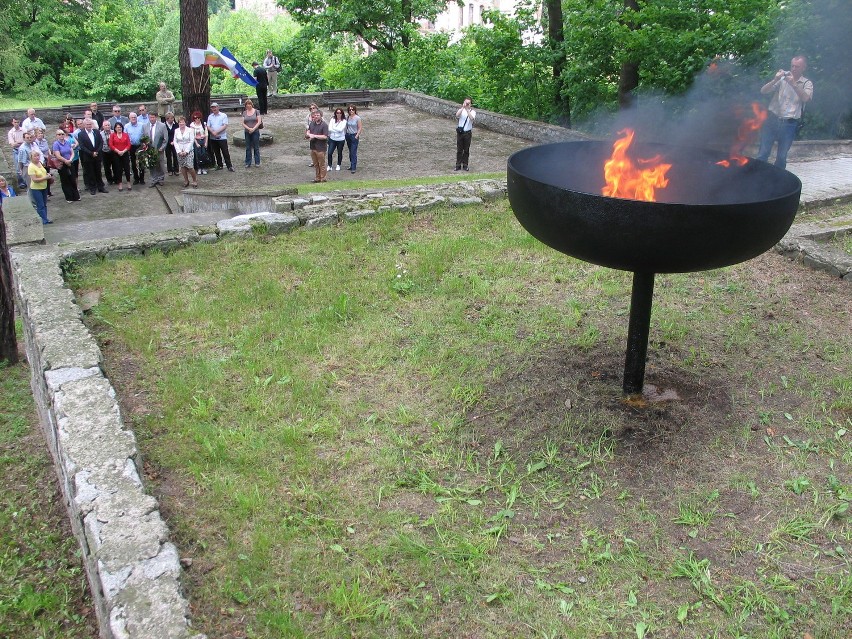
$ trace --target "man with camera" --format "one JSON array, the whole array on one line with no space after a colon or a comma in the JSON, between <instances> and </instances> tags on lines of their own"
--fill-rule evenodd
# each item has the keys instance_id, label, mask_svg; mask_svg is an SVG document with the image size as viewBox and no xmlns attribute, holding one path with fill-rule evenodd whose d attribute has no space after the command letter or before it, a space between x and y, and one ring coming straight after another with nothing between
<instances>
[{"instance_id":1,"label":"man with camera","mask_svg":"<svg viewBox=\"0 0 852 639\"><path fill-rule=\"evenodd\" d=\"M467 97L463 102L461 106L456 112L457 124L457 153L455 170L469 170L469 153L472 136L472 131L473 123L476 117L476 112L472 107L472 103L471 98Z\"/></svg>"},{"instance_id":2,"label":"man with camera","mask_svg":"<svg viewBox=\"0 0 852 639\"><path fill-rule=\"evenodd\" d=\"M768 108L769 112L761 130L758 160L768 161L773 145L777 142L775 165L783 169L786 165L787 154L800 128L804 105L812 99L813 91L813 83L803 76L808 64L805 56L798 55L791 60L790 71L780 69L772 79L761 88L761 94L772 94Z\"/></svg>"}]
</instances>

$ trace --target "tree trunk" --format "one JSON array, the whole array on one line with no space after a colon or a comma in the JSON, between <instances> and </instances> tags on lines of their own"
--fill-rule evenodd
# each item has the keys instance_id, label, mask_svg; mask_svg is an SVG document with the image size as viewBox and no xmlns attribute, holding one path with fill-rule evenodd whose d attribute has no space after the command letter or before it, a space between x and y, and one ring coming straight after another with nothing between
<instances>
[{"instance_id":1,"label":"tree trunk","mask_svg":"<svg viewBox=\"0 0 852 639\"><path fill-rule=\"evenodd\" d=\"M570 104L570 97L567 92L562 75L565 65L564 33L563 29L564 22L562 8L562 0L546 0L545 5L548 17L548 29L549 43L553 56L552 69L556 92L555 99L556 110L559 124L571 129Z\"/></svg>"},{"instance_id":2,"label":"tree trunk","mask_svg":"<svg viewBox=\"0 0 852 639\"><path fill-rule=\"evenodd\" d=\"M1 205L0 207L0 361L6 361L13 365L18 362L18 356L14 317L14 304L11 263L7 243L5 221Z\"/></svg>"},{"instance_id":3,"label":"tree trunk","mask_svg":"<svg viewBox=\"0 0 852 639\"><path fill-rule=\"evenodd\" d=\"M629 59L621 65L619 77L618 90L618 95L619 109L624 110L629 108L634 105L635 96L633 92L639 85L639 76L640 60ZM625 13L631 16L626 22L630 29L635 30L639 28L633 18L639 9L638 0L624 0Z\"/></svg>"},{"instance_id":4,"label":"tree trunk","mask_svg":"<svg viewBox=\"0 0 852 639\"><path fill-rule=\"evenodd\" d=\"M210 67L205 65L194 69L190 65L188 48L206 49L208 42L208 23L207 0L180 0L180 19L179 62L181 75L182 103L183 114L189 120L193 111L198 110L205 116L209 113L210 97Z\"/></svg>"},{"instance_id":5,"label":"tree trunk","mask_svg":"<svg viewBox=\"0 0 852 639\"><path fill-rule=\"evenodd\" d=\"M401 44L403 48L407 48L410 44L410 37L407 29L413 21L412 16L412 0L402 0L402 11L406 23L403 27L403 30L401 36Z\"/></svg>"}]
</instances>

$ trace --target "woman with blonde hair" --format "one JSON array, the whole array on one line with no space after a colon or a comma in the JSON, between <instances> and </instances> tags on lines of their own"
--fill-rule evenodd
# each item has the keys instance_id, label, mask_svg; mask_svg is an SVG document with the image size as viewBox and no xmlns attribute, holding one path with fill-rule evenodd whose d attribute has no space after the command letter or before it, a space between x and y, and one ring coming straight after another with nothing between
<instances>
[{"instance_id":1,"label":"woman with blonde hair","mask_svg":"<svg viewBox=\"0 0 852 639\"><path fill-rule=\"evenodd\" d=\"M30 180L30 196L44 225L53 223L48 218L47 203L48 171L42 163L40 151L33 149L30 154L30 162L28 166L28 173Z\"/></svg>"},{"instance_id":2,"label":"woman with blonde hair","mask_svg":"<svg viewBox=\"0 0 852 639\"><path fill-rule=\"evenodd\" d=\"M260 166L260 152L259 147L260 133L260 129L263 125L263 119L261 114L254 108L252 100L248 99L245 102L245 110L243 114L243 120L242 124L244 129L246 151L245 160L246 169L250 167L252 163L252 156L253 154L255 166Z\"/></svg>"},{"instance_id":3,"label":"woman with blonde hair","mask_svg":"<svg viewBox=\"0 0 852 639\"><path fill-rule=\"evenodd\" d=\"M196 189L198 185L197 178L197 173L194 167L194 156L195 132L189 127L187 127L185 118L182 114L178 119L178 127L175 131L172 143L175 149L177 154L180 171L184 178L184 187L189 187L189 176L191 175L193 179L192 187Z\"/></svg>"}]
</instances>

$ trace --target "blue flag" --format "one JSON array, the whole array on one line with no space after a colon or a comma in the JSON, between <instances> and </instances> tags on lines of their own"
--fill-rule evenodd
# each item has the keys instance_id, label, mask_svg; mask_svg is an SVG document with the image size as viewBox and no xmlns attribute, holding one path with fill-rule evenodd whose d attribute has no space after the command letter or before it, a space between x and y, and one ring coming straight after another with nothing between
<instances>
[{"instance_id":1,"label":"blue flag","mask_svg":"<svg viewBox=\"0 0 852 639\"><path fill-rule=\"evenodd\" d=\"M238 77L250 86L255 87L257 86L257 80L237 61L235 56L226 48L222 47L221 51L223 55L235 61L236 63L232 71L234 77Z\"/></svg>"}]
</instances>

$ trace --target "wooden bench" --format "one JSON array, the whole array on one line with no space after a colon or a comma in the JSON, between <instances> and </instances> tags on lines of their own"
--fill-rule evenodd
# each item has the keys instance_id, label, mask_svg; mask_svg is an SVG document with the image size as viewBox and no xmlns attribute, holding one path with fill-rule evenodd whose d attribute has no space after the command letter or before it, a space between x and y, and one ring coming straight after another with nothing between
<instances>
[{"instance_id":1,"label":"wooden bench","mask_svg":"<svg viewBox=\"0 0 852 639\"><path fill-rule=\"evenodd\" d=\"M323 99L326 105L331 106L340 105L357 104L370 105L372 101L371 95L369 90L339 90L323 92Z\"/></svg>"},{"instance_id":2,"label":"wooden bench","mask_svg":"<svg viewBox=\"0 0 852 639\"><path fill-rule=\"evenodd\" d=\"M64 105L60 108L63 110L63 118L66 113L70 113L75 120L83 118L86 110L89 110L91 103L82 104ZM98 110L107 117L111 117L111 108L114 103L110 102L98 103Z\"/></svg>"},{"instance_id":3,"label":"wooden bench","mask_svg":"<svg viewBox=\"0 0 852 639\"><path fill-rule=\"evenodd\" d=\"M247 94L221 94L219 95L211 95L210 102L219 104L220 111L232 110L243 111L245 102L248 98Z\"/></svg>"}]
</instances>

